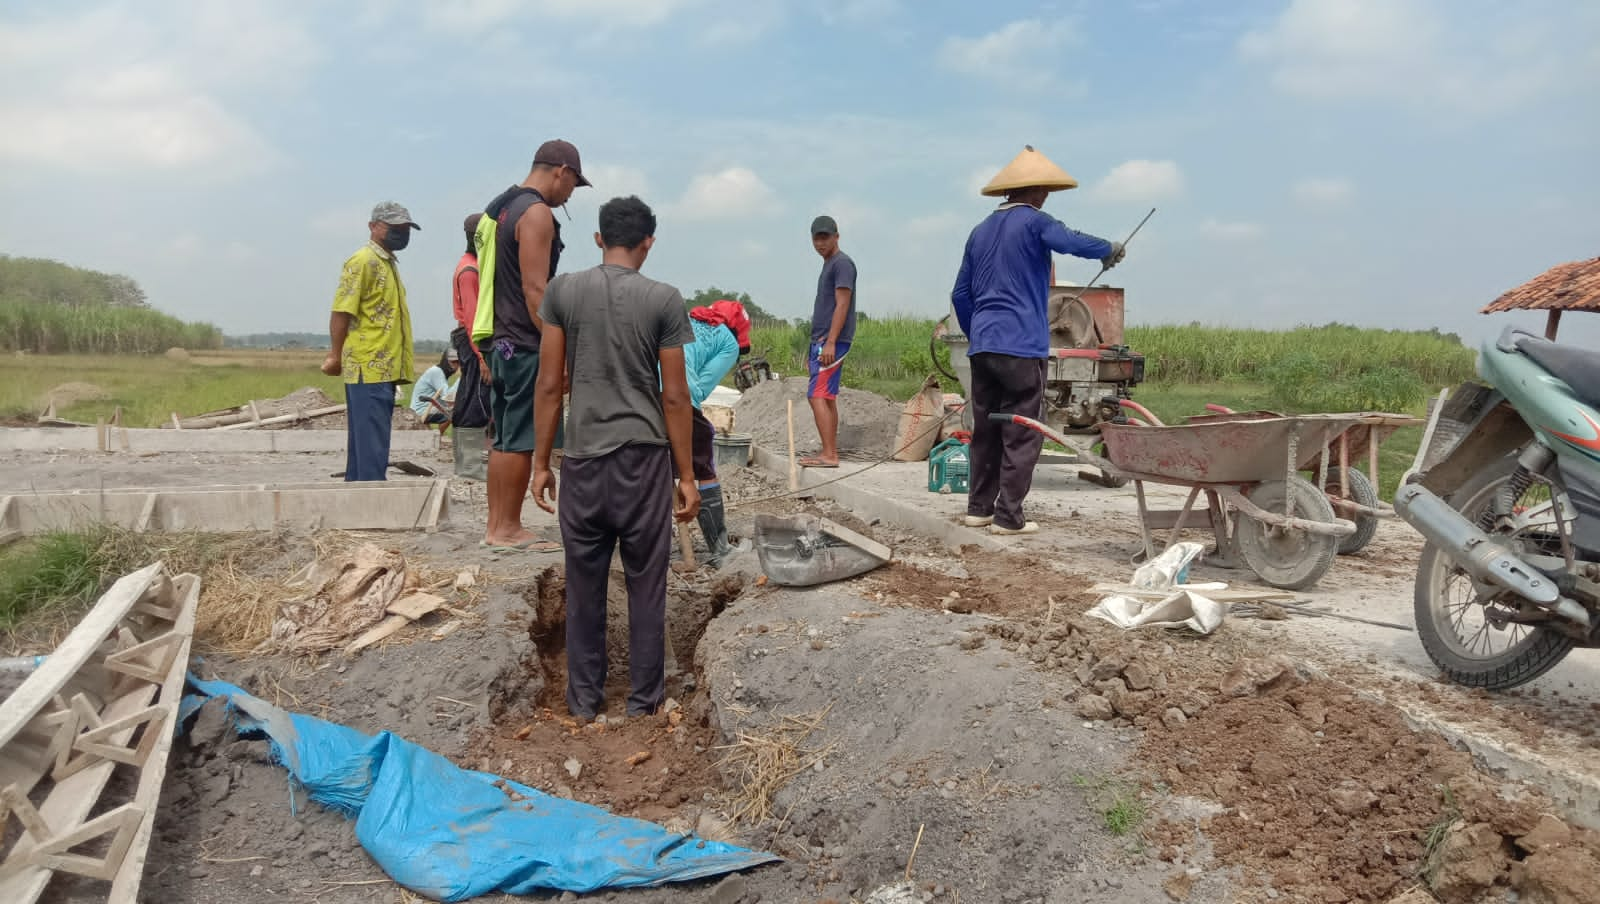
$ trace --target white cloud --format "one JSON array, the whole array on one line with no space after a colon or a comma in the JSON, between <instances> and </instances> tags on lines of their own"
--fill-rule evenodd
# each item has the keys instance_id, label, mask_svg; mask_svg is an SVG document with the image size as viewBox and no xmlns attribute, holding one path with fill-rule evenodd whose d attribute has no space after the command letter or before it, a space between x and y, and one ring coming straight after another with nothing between
<instances>
[{"instance_id":1,"label":"white cloud","mask_svg":"<svg viewBox=\"0 0 1600 904\"><path fill-rule=\"evenodd\" d=\"M888 18L900 12L904 7L903 0L821 0L818 9L822 20L826 25L848 24L864 24Z\"/></svg>"},{"instance_id":2,"label":"white cloud","mask_svg":"<svg viewBox=\"0 0 1600 904\"><path fill-rule=\"evenodd\" d=\"M976 225L953 213L946 212L912 218L905 226L907 235L919 239L943 235L961 230L965 226Z\"/></svg>"},{"instance_id":3,"label":"white cloud","mask_svg":"<svg viewBox=\"0 0 1600 904\"><path fill-rule=\"evenodd\" d=\"M747 258L764 258L771 256L771 248L767 243L753 239L746 239L739 242L736 247L740 255Z\"/></svg>"},{"instance_id":4,"label":"white cloud","mask_svg":"<svg viewBox=\"0 0 1600 904\"><path fill-rule=\"evenodd\" d=\"M781 25L786 15L786 7L782 0L745 0L742 4L724 14L711 16L701 35L701 43L716 47L743 46L756 42Z\"/></svg>"},{"instance_id":5,"label":"white cloud","mask_svg":"<svg viewBox=\"0 0 1600 904\"><path fill-rule=\"evenodd\" d=\"M776 195L753 170L742 166L732 166L716 172L700 174L693 178L682 197L673 209L677 215L687 220L741 219L774 211L779 206Z\"/></svg>"},{"instance_id":6,"label":"white cloud","mask_svg":"<svg viewBox=\"0 0 1600 904\"><path fill-rule=\"evenodd\" d=\"M594 164L585 166L585 175L594 185L592 191L600 200L595 203L600 203L611 198L635 195L655 206L651 201L649 180L643 171L634 167L612 164Z\"/></svg>"},{"instance_id":7,"label":"white cloud","mask_svg":"<svg viewBox=\"0 0 1600 904\"><path fill-rule=\"evenodd\" d=\"M1051 65L1053 52L1066 46L1081 43L1081 37L1071 22L1029 19L1012 22L991 33L973 38L951 36L941 45L938 58L941 65L954 72L1036 88L1058 85Z\"/></svg>"},{"instance_id":8,"label":"white cloud","mask_svg":"<svg viewBox=\"0 0 1600 904\"><path fill-rule=\"evenodd\" d=\"M1152 201L1173 197L1182 193L1184 186L1183 178L1177 163L1167 160L1156 161L1136 159L1127 161L1115 167L1092 191L1096 197L1112 201Z\"/></svg>"},{"instance_id":9,"label":"white cloud","mask_svg":"<svg viewBox=\"0 0 1600 904\"><path fill-rule=\"evenodd\" d=\"M425 6L425 22L440 29L463 34L478 34L517 21L536 25L540 19L582 20L600 27L651 27L666 21L682 9L696 4L700 0L453 0L447 3L431 2Z\"/></svg>"},{"instance_id":10,"label":"white cloud","mask_svg":"<svg viewBox=\"0 0 1600 904\"><path fill-rule=\"evenodd\" d=\"M0 83L32 86L28 92L8 91L0 102L0 158L70 170L117 172L155 170L180 171L198 177L219 173L234 174L255 169L274 158L268 143L229 101L240 91L280 92L294 87L318 60L321 52L295 18L263 3L243 2L232 4L181 3L154 14L110 4L69 18L0 24Z\"/></svg>"},{"instance_id":11,"label":"white cloud","mask_svg":"<svg viewBox=\"0 0 1600 904\"><path fill-rule=\"evenodd\" d=\"M1241 221L1231 222L1208 218L1200 224L1200 231L1204 237L1222 241L1245 241L1259 238L1263 233L1262 227L1257 223Z\"/></svg>"},{"instance_id":12,"label":"white cloud","mask_svg":"<svg viewBox=\"0 0 1600 904\"><path fill-rule=\"evenodd\" d=\"M341 206L326 209L313 216L307 223L308 228L313 234L329 238L363 240L368 234L367 226L372 210L372 205L346 204Z\"/></svg>"},{"instance_id":13,"label":"white cloud","mask_svg":"<svg viewBox=\"0 0 1600 904\"><path fill-rule=\"evenodd\" d=\"M1245 33L1237 44L1241 57L1270 66L1272 85L1286 94L1322 100L1368 99L1447 108L1452 111L1481 113L1513 106L1561 82L1563 69L1583 64L1558 49L1566 35L1536 13L1524 15L1511 5L1500 10L1467 12L1437 0L1293 0L1270 26Z\"/></svg>"},{"instance_id":14,"label":"white cloud","mask_svg":"<svg viewBox=\"0 0 1600 904\"><path fill-rule=\"evenodd\" d=\"M1315 206L1336 206L1348 201L1353 191L1353 186L1348 180L1337 178L1307 178L1296 183L1292 188L1292 194L1295 200L1303 204Z\"/></svg>"}]
</instances>

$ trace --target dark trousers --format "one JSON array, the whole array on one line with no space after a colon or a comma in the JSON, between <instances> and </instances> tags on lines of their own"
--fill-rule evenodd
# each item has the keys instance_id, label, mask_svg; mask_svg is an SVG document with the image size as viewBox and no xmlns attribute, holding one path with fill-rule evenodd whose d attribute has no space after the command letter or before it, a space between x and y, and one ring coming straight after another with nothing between
<instances>
[{"instance_id":1,"label":"dark trousers","mask_svg":"<svg viewBox=\"0 0 1600 904\"><path fill-rule=\"evenodd\" d=\"M628 597L630 691L626 711L631 715L654 713L664 701L664 683L666 589L670 555L673 488L670 448L664 446L629 444L598 458L563 458L558 512L565 553L567 618L568 708L574 716L591 717L601 709L609 663L606 650L607 590L613 552L619 541Z\"/></svg>"},{"instance_id":2,"label":"dark trousers","mask_svg":"<svg viewBox=\"0 0 1600 904\"><path fill-rule=\"evenodd\" d=\"M698 483L714 482L718 479L715 467L715 428L705 416L699 408L693 409L691 438L692 464L695 478Z\"/></svg>"},{"instance_id":3,"label":"dark trousers","mask_svg":"<svg viewBox=\"0 0 1600 904\"><path fill-rule=\"evenodd\" d=\"M989 421L990 413L1016 414L1036 419L1041 417L1047 361L983 352L970 358L974 428L970 449L969 497L967 511L969 515L992 516L997 525L1016 530L1024 525L1022 503L1031 487L1033 472L1043 445L1043 435L1019 425Z\"/></svg>"},{"instance_id":4,"label":"dark trousers","mask_svg":"<svg viewBox=\"0 0 1600 904\"><path fill-rule=\"evenodd\" d=\"M466 330L459 327L451 333L451 342L458 355L460 375L457 385L455 401L450 418L453 426L460 427L479 428L488 426L490 419L489 386L484 382L480 362Z\"/></svg>"},{"instance_id":5,"label":"dark trousers","mask_svg":"<svg viewBox=\"0 0 1600 904\"><path fill-rule=\"evenodd\" d=\"M396 384L392 382L345 384L347 431L347 462L345 472L345 481L385 481L389 462L392 422L396 396Z\"/></svg>"}]
</instances>

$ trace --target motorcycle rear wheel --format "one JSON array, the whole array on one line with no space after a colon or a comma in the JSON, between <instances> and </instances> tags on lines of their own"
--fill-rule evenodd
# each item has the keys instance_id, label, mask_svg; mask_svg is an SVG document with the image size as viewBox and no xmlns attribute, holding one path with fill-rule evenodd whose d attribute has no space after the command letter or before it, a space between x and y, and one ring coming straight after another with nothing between
<instances>
[{"instance_id":1,"label":"motorcycle rear wheel","mask_svg":"<svg viewBox=\"0 0 1600 904\"><path fill-rule=\"evenodd\" d=\"M1574 638L1543 626L1509 623L1498 628L1488 620L1469 576L1430 541L1419 556L1414 598L1415 616L1420 639L1430 659L1456 684L1502 691L1536 679L1559 663L1574 646ZM1487 468L1462 485L1448 500L1456 510L1487 531L1483 519L1517 469L1515 457L1508 457ZM1513 508L1549 502L1548 487L1535 482L1513 504Z\"/></svg>"}]
</instances>

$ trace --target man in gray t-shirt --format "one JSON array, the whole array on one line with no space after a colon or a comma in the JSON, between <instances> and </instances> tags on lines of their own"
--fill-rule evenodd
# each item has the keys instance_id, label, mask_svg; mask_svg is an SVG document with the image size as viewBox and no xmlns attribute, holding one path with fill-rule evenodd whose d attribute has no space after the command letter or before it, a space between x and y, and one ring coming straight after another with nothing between
<instances>
[{"instance_id":1,"label":"man in gray t-shirt","mask_svg":"<svg viewBox=\"0 0 1600 904\"><path fill-rule=\"evenodd\" d=\"M636 197L610 199L600 210L596 242L604 252L600 267L555 277L548 286L542 305L541 360L566 361L570 387L558 517L565 547L569 711L579 719L592 719L605 707L607 586L613 552L618 543L628 579L630 693L625 707L629 716L655 713L665 698L665 605L673 521L693 521L700 507L692 463L692 405L682 347L695 341L683 300L677 289L638 273L653 244L656 221L651 209ZM535 398L534 499L545 511L555 511L555 479L550 469L553 440L562 409L562 374L558 367L541 368Z\"/></svg>"},{"instance_id":2,"label":"man in gray t-shirt","mask_svg":"<svg viewBox=\"0 0 1600 904\"><path fill-rule=\"evenodd\" d=\"M824 262L819 278L812 319L808 359L808 399L813 412L821 445L819 453L801 460L800 464L807 467L837 468L839 464L837 441L839 417L836 399L840 389L842 363L853 341L856 322L856 266L853 260L839 248L839 229L832 216L823 215L815 218L811 227L813 246Z\"/></svg>"}]
</instances>

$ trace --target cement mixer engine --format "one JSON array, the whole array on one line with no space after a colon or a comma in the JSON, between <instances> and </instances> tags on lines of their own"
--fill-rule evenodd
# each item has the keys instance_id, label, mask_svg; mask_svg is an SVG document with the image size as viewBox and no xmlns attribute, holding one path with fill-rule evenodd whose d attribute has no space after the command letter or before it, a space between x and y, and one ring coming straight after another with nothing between
<instances>
[{"instance_id":1,"label":"cement mixer engine","mask_svg":"<svg viewBox=\"0 0 1600 904\"><path fill-rule=\"evenodd\" d=\"M1051 338L1046 380L1044 422L1061 433L1085 435L1088 447L1097 444L1098 424L1107 421L1126 423L1119 400L1131 398L1132 389L1145 379L1145 358L1123 345L1124 323L1123 289L1104 286L1082 287L1057 285L1051 288L1049 307ZM936 327L933 348L941 340L949 347L952 373L945 371L938 355L934 354L935 367L960 383L964 396L971 399L971 371L967 354L968 342L951 314ZM963 414L963 424L971 429L970 406Z\"/></svg>"}]
</instances>

